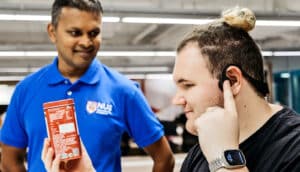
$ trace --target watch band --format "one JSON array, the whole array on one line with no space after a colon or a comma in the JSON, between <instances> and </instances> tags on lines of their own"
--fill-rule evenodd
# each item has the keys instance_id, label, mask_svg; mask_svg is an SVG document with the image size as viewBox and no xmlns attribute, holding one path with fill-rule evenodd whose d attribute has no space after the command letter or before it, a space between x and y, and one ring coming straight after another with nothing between
<instances>
[{"instance_id":1,"label":"watch band","mask_svg":"<svg viewBox=\"0 0 300 172\"><path fill-rule=\"evenodd\" d=\"M224 163L226 163L225 157L223 160L223 158L221 158L225 156L221 156L221 157L219 157L209 163L209 166L210 172L214 172L221 168L225 168L223 167L227 166L229 165Z\"/></svg>"},{"instance_id":2,"label":"watch band","mask_svg":"<svg viewBox=\"0 0 300 172\"><path fill-rule=\"evenodd\" d=\"M246 160L244 155L242 151L237 149L233 149L235 150L225 150L222 155L209 163L209 166L210 172L214 172L221 168L225 168L229 169L236 168L241 168L245 166L246 166Z\"/></svg>"}]
</instances>

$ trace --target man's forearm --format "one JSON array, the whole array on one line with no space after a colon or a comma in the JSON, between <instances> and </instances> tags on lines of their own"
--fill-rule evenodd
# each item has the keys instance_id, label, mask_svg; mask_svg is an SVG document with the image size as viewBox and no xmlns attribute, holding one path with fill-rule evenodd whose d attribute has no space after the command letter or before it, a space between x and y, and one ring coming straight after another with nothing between
<instances>
[{"instance_id":1,"label":"man's forearm","mask_svg":"<svg viewBox=\"0 0 300 172\"><path fill-rule=\"evenodd\" d=\"M25 163L26 148L17 148L9 145L3 144L1 144L2 151L1 160L2 161L1 163L3 172L26 172Z\"/></svg>"},{"instance_id":2,"label":"man's forearm","mask_svg":"<svg viewBox=\"0 0 300 172\"><path fill-rule=\"evenodd\" d=\"M13 163L15 164L2 163L2 172L26 172L26 169L24 163Z\"/></svg>"},{"instance_id":3,"label":"man's forearm","mask_svg":"<svg viewBox=\"0 0 300 172\"><path fill-rule=\"evenodd\" d=\"M173 172L174 167L175 163L175 161L173 157L165 161L155 162L154 161L153 172Z\"/></svg>"}]
</instances>

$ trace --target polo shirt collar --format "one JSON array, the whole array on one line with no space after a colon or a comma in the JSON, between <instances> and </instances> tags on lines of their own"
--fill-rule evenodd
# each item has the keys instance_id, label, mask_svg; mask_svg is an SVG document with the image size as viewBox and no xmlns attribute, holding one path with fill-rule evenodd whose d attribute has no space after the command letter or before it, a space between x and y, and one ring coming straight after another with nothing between
<instances>
[{"instance_id":1,"label":"polo shirt collar","mask_svg":"<svg viewBox=\"0 0 300 172\"><path fill-rule=\"evenodd\" d=\"M80 81L84 83L89 84L91 85L96 83L99 82L101 74L103 71L103 67L101 63L95 58L90 65L87 71L83 74L79 80Z\"/></svg>"},{"instance_id":2,"label":"polo shirt collar","mask_svg":"<svg viewBox=\"0 0 300 172\"><path fill-rule=\"evenodd\" d=\"M103 69L101 63L95 58L90 65L87 71L83 74L79 80L81 82L92 85L93 84L97 83L100 79L101 73ZM56 57L53 62L50 66L48 72L47 76L48 80L48 84L53 85L58 84L65 81L66 79L60 72L58 69L58 57Z\"/></svg>"}]
</instances>

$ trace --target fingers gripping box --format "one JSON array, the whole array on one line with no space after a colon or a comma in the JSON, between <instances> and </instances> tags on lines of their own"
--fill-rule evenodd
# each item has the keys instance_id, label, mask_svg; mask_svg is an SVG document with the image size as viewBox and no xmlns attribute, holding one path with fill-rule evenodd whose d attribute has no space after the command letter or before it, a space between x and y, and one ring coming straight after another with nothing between
<instances>
[{"instance_id":1,"label":"fingers gripping box","mask_svg":"<svg viewBox=\"0 0 300 172\"><path fill-rule=\"evenodd\" d=\"M75 110L74 101L73 99L66 99L62 100L50 102L43 103L44 112L48 135L52 147L56 155L60 155L61 160L67 160L76 159L81 157L80 141L77 126L76 114Z\"/></svg>"}]
</instances>

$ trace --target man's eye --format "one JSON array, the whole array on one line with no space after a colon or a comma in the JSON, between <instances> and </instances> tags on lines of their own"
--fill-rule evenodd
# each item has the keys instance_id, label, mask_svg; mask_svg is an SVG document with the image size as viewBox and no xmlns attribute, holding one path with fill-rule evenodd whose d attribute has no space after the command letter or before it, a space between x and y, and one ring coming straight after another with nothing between
<instances>
[{"instance_id":1,"label":"man's eye","mask_svg":"<svg viewBox=\"0 0 300 172\"><path fill-rule=\"evenodd\" d=\"M79 31L69 31L69 34L74 37L80 36L81 34L81 32Z\"/></svg>"},{"instance_id":2,"label":"man's eye","mask_svg":"<svg viewBox=\"0 0 300 172\"><path fill-rule=\"evenodd\" d=\"M190 84L185 84L185 87L192 87L194 85Z\"/></svg>"},{"instance_id":3,"label":"man's eye","mask_svg":"<svg viewBox=\"0 0 300 172\"><path fill-rule=\"evenodd\" d=\"M183 84L184 88L189 88L193 86L195 84L190 84L186 83L188 84Z\"/></svg>"},{"instance_id":4,"label":"man's eye","mask_svg":"<svg viewBox=\"0 0 300 172\"><path fill-rule=\"evenodd\" d=\"M89 36L92 37L96 37L100 32L101 31L93 31L89 33Z\"/></svg>"}]
</instances>

